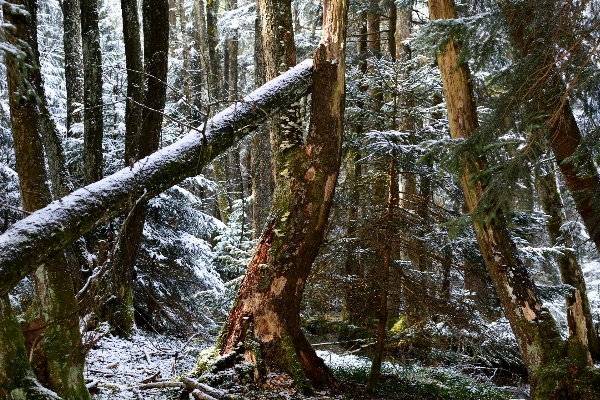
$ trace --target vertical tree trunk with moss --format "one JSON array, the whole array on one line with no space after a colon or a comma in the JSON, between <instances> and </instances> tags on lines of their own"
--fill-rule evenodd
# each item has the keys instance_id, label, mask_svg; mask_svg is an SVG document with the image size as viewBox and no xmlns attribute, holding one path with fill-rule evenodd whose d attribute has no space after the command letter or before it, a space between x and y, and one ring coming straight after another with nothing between
<instances>
[{"instance_id":1,"label":"vertical tree trunk with moss","mask_svg":"<svg viewBox=\"0 0 600 400\"><path fill-rule=\"evenodd\" d=\"M314 55L313 90L310 127L306 141L290 142L286 145L273 148L277 161L277 178L271 216L248 270L219 342L221 355L239 351L238 343L243 343L245 358L255 363L259 378L272 369L280 369L291 373L297 386L305 391L311 391L311 384L335 384L335 381L304 336L300 328L300 303L306 280L323 238L339 170L343 127L344 95L344 51L347 2L332 0L325 8L322 40ZM270 14L282 9L281 1L260 9L263 14ZM281 25L263 24L263 35ZM290 31L284 31L279 35L291 35ZM271 46L265 45L266 54ZM275 16L263 16L267 20Z\"/></svg>"},{"instance_id":2,"label":"vertical tree trunk with moss","mask_svg":"<svg viewBox=\"0 0 600 400\"><path fill-rule=\"evenodd\" d=\"M90 398L82 376L85 356L81 343L77 305L73 291L73 286L64 254L60 252L37 268L35 275L35 293L34 304L27 314L23 328L30 358L34 371L42 383L66 399L83 399ZM45 128L45 102L39 98L41 79L38 68L40 59L37 50L37 5L35 0L15 1L11 4L24 6L27 15L5 5L4 14L7 21L16 27L9 36L9 42L26 53L23 60L7 59L7 73L11 122L15 147L15 155L23 208L28 211L34 211L42 208L51 202L52 198L48 184L43 146L40 131ZM10 320L12 312L5 309L11 305L3 299L3 314L8 319L6 329L13 329L14 323ZM16 341L12 349L17 351L16 356L20 354L22 336L18 333L12 340ZM21 365L20 372L25 371L26 367Z\"/></svg>"},{"instance_id":3,"label":"vertical tree trunk with moss","mask_svg":"<svg viewBox=\"0 0 600 400\"><path fill-rule=\"evenodd\" d=\"M135 134L139 139L133 142L137 151L133 156L136 162L158 150L162 131L163 112L166 100L166 87L168 63L169 25L168 15L169 5L168 0L144 0L142 6L144 38L144 69L146 80L146 90L143 96L145 100L141 118L141 124ZM133 326L133 271L140 247L146 213L146 202L136 198L131 198L129 212L120 233L113 258L109 260L111 268L105 285L106 297L102 303L100 314L102 319L108 321L113 329L120 334L125 336L129 335ZM136 56L137 51L132 51L131 57Z\"/></svg>"},{"instance_id":4,"label":"vertical tree trunk with moss","mask_svg":"<svg viewBox=\"0 0 600 400\"><path fill-rule=\"evenodd\" d=\"M82 111L84 101L83 90L83 62L81 54L82 48L81 21L81 12L79 0L62 0L61 5L63 16L64 39L65 69L65 79L67 102L67 119L66 123L67 133L69 137L81 138L83 131L83 109Z\"/></svg>"},{"instance_id":5,"label":"vertical tree trunk with moss","mask_svg":"<svg viewBox=\"0 0 600 400\"><path fill-rule=\"evenodd\" d=\"M29 361L20 324L15 315L7 295L0 297L0 400L25 399L38 400L58 400L59 398L56 394L45 388L40 384L32 370Z\"/></svg>"},{"instance_id":6,"label":"vertical tree trunk with moss","mask_svg":"<svg viewBox=\"0 0 600 400\"><path fill-rule=\"evenodd\" d=\"M84 73L84 151L83 155L84 165L84 184L90 184L102 178L103 160L102 144L103 136L103 111L102 88L102 62L100 44L99 19L98 0L81 0L81 14L82 52L83 57Z\"/></svg>"},{"instance_id":7,"label":"vertical tree trunk with moss","mask_svg":"<svg viewBox=\"0 0 600 400\"><path fill-rule=\"evenodd\" d=\"M563 246L562 253L557 259L560 275L563 283L573 286L580 293L582 311L586 320L588 347L591 355L594 359L600 359L600 340L594 326L591 313L584 276L576 256L571 248L569 238L563 236L562 241ZM557 186L554 171L550 168L544 171L538 167L535 171L535 177L537 190L543 210L549 217L546 226L552 246L557 246L562 235L561 228L564 223L563 203ZM572 321L573 314L567 313L568 323L571 330L576 325L576 321ZM575 296L566 298L567 308L571 308L575 302Z\"/></svg>"},{"instance_id":8,"label":"vertical tree trunk with moss","mask_svg":"<svg viewBox=\"0 0 600 400\"><path fill-rule=\"evenodd\" d=\"M559 398L595 398L599 382L597 371L591 367L591 360L587 347L587 338L579 333L585 330L585 321L578 319L578 328L565 344L554 320L537 295L535 285L517 254L516 247L510 237L502 211L492 205L483 210L478 208L485 184L475 177L485 168L485 160L474 152L462 154L462 165L460 179L466 201L471 211L478 242L488 270L517 341L524 362L528 370L532 399ZM451 134L453 138L468 138L478 126L475 102L467 64L458 62L460 47L451 37L438 53L437 58L443 81ZM430 0L428 4L431 20L457 18L453 0Z\"/></svg>"}]
</instances>

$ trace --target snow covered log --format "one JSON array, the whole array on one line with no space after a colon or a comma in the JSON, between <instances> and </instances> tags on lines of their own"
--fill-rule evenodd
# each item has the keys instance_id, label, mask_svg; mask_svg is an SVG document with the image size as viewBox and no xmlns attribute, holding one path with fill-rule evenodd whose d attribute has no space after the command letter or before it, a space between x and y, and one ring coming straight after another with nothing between
<instances>
[{"instance_id":1,"label":"snow covered log","mask_svg":"<svg viewBox=\"0 0 600 400\"><path fill-rule=\"evenodd\" d=\"M307 60L248 95L221 112L201 126L170 146L162 149L126 168L112 175L78 190L52 203L11 226L0 238L0 296L4 295L22 279L39 265L84 234L99 225L131 209L133 205L153 197L186 178L198 175L206 165L236 143L270 115L282 108L286 107L309 92L312 84L312 60Z\"/></svg>"}]
</instances>

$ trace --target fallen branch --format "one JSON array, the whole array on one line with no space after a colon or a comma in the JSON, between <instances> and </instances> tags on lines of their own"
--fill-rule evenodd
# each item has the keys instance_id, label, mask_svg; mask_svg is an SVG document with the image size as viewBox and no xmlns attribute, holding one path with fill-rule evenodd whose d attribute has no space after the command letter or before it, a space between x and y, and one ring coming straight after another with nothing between
<instances>
[{"instance_id":1,"label":"fallen branch","mask_svg":"<svg viewBox=\"0 0 600 400\"><path fill-rule=\"evenodd\" d=\"M195 389L191 392L193 396L196 391L202 392L204 395L208 395L210 397L195 397L197 398L206 399L211 398L218 399L222 399L226 397L227 393L221 390L214 388L202 383L188 377L183 377L182 381L187 389Z\"/></svg>"},{"instance_id":2,"label":"fallen branch","mask_svg":"<svg viewBox=\"0 0 600 400\"><path fill-rule=\"evenodd\" d=\"M197 389L194 389L191 393L192 397L194 397L194 399L203 400L219 400Z\"/></svg>"},{"instance_id":3,"label":"fallen branch","mask_svg":"<svg viewBox=\"0 0 600 400\"><path fill-rule=\"evenodd\" d=\"M287 106L306 94L312 85L312 60L307 60L278 77L216 115L205 124L173 144L108 177L78 190L54 202L12 225L0 238L0 297L4 295L36 267L92 229L127 211L132 200L142 198L149 199L187 178L198 175L206 165L239 141L270 115Z\"/></svg>"}]
</instances>

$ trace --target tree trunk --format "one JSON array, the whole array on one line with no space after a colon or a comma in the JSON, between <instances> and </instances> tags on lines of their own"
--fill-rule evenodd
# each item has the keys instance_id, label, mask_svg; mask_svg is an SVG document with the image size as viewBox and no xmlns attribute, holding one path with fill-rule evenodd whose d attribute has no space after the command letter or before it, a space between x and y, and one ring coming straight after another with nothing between
<instances>
[{"instance_id":1,"label":"tree trunk","mask_svg":"<svg viewBox=\"0 0 600 400\"><path fill-rule=\"evenodd\" d=\"M217 50L218 37L217 20L217 15L219 7L219 0L206 0L206 39L208 54L209 66L207 86L209 89L209 98L215 99L219 99L221 95L221 87L219 67L220 61L220 56Z\"/></svg>"},{"instance_id":2,"label":"tree trunk","mask_svg":"<svg viewBox=\"0 0 600 400\"><path fill-rule=\"evenodd\" d=\"M582 310L586 322L588 347L592 358L600 359L600 340L594 326L587 294L586 286L582 270L571 247L569 238L563 236L562 240L564 248L560 250L563 254L557 258L562 283L572 285L580 294ZM552 246L558 246L562 235L561 231L564 221L563 203L556 182L554 171L550 168L543 172L538 166L535 171L536 187L544 213L549 216L546 226ZM568 296L566 300L567 309L575 304L575 297ZM570 320L572 315L568 313L568 324L571 330L576 325L576 321Z\"/></svg>"},{"instance_id":3,"label":"tree trunk","mask_svg":"<svg viewBox=\"0 0 600 400\"><path fill-rule=\"evenodd\" d=\"M182 48L183 66L182 72L183 88L184 97L186 102L185 109L185 115L189 117L189 108L192 103L192 86L191 71L190 48L188 40L188 36L186 26L187 21L185 13L184 0L178 0L178 10L180 26L181 44Z\"/></svg>"},{"instance_id":4,"label":"tree trunk","mask_svg":"<svg viewBox=\"0 0 600 400\"><path fill-rule=\"evenodd\" d=\"M63 0L61 3L63 15L65 66L65 79L67 99L67 120L66 125L68 137L82 138L83 128L83 117L84 91L83 62L81 54L82 50L81 17L80 0Z\"/></svg>"},{"instance_id":5,"label":"tree trunk","mask_svg":"<svg viewBox=\"0 0 600 400\"><path fill-rule=\"evenodd\" d=\"M237 99L238 93L238 31L239 30L235 29L231 37L227 39L228 59L228 77L229 89L228 98L233 101ZM229 0L229 6L230 10L235 10L237 7L237 0Z\"/></svg>"},{"instance_id":6,"label":"tree trunk","mask_svg":"<svg viewBox=\"0 0 600 400\"><path fill-rule=\"evenodd\" d=\"M84 69L84 151L83 157L84 163L84 181L86 185L102 179L103 157L102 146L103 130L102 72L99 25L98 0L81 0L81 17L82 49Z\"/></svg>"},{"instance_id":7,"label":"tree trunk","mask_svg":"<svg viewBox=\"0 0 600 400\"><path fill-rule=\"evenodd\" d=\"M263 228L265 227L271 206L271 202L274 182L273 180L271 166L271 150L269 136L270 129L267 124L263 124L259 129L257 134L252 139L251 148L252 195L253 199L252 208L253 238L257 238L261 236ZM264 61L264 52L262 43L260 7L257 7L257 18L255 21L255 35L254 52L255 86L258 87L262 85L266 82Z\"/></svg>"},{"instance_id":8,"label":"tree trunk","mask_svg":"<svg viewBox=\"0 0 600 400\"><path fill-rule=\"evenodd\" d=\"M392 229L394 210L398 203L398 182L394 156L393 153L390 162L388 193L386 230L383 262L382 275L378 282L380 289L380 301L378 309L378 329L375 352L370 372L369 381L366 389L369 394L374 392L380 377L385 343L386 330L388 315L388 293L391 256Z\"/></svg>"},{"instance_id":9,"label":"tree trunk","mask_svg":"<svg viewBox=\"0 0 600 400\"><path fill-rule=\"evenodd\" d=\"M21 328L9 300L7 295L3 295L0 299L0 400L8 400L24 398L35 400L59 400L60 398L53 392L43 387L38 381L30 366Z\"/></svg>"},{"instance_id":10,"label":"tree trunk","mask_svg":"<svg viewBox=\"0 0 600 400\"><path fill-rule=\"evenodd\" d=\"M600 252L600 209L597 204L600 196L600 177L594 164L592 155L582 142L582 136L567 97L564 83L561 77L561 71L555 66L555 62L550 63L550 68L546 64L546 60L535 58L538 63L536 72L545 75L533 78L539 86L544 88L543 97L530 100L537 108L537 112L547 116L549 128L547 132L547 137L558 165L575 203L576 207L589 234L596 247ZM562 12L554 8L557 3L550 2L551 8L545 4L540 8L537 4L529 3L519 3L513 6L508 2L505 11L511 33L522 58L531 58L532 47L538 42L543 43L547 42L544 29L532 29L529 25L534 23L535 18L522 18L523 15L533 15L538 14L538 18L554 18Z\"/></svg>"},{"instance_id":11,"label":"tree trunk","mask_svg":"<svg viewBox=\"0 0 600 400\"><path fill-rule=\"evenodd\" d=\"M144 38L144 70L147 78L144 107L137 145L136 162L158 150L162 130L163 112L165 105L169 42L169 0L144 0L142 6ZM114 258L108 261L111 265L108 281L106 286L107 297L102 303L101 318L109 322L112 328L121 335L128 336L134 324L133 313L133 272L141 242L146 213L146 201L135 201L129 208L129 212L117 242Z\"/></svg>"},{"instance_id":12,"label":"tree trunk","mask_svg":"<svg viewBox=\"0 0 600 400\"><path fill-rule=\"evenodd\" d=\"M314 85L309 132L305 143L295 143L288 148L273 149L280 161L273 202L273 212L243 281L235 305L231 311L219 342L221 355L238 351L238 343L244 343L244 356L255 363L256 376L261 377L270 369L282 369L291 374L297 386L305 391L311 391L311 384L335 384L334 379L309 344L300 329L300 304L304 286L324 235L340 163L344 100L344 49L347 3L343 0L330 2L324 12L323 37L315 55ZM269 8L261 8L261 12L268 13Z\"/></svg>"},{"instance_id":13,"label":"tree trunk","mask_svg":"<svg viewBox=\"0 0 600 400\"><path fill-rule=\"evenodd\" d=\"M194 37L197 53L198 51L197 60L198 71L194 72L194 82L197 88L199 88L201 82L208 82L209 67L207 60L208 55L207 52L207 35L205 9L204 0L194 0L194 31L195 35ZM199 110L202 105L198 100L200 96L194 96L194 104Z\"/></svg>"},{"instance_id":14,"label":"tree trunk","mask_svg":"<svg viewBox=\"0 0 600 400\"><path fill-rule=\"evenodd\" d=\"M35 373L43 384L66 399L84 399L90 397L83 379L85 355L82 349L77 308L71 279L64 254L59 252L38 267L35 273L35 295L34 304L27 316L28 320L23 327ZM15 149L16 167L20 183L21 198L24 211L34 211L42 208L53 200L47 181L44 153L40 131L48 128L45 101L37 97L44 94L41 89L41 76L38 69L39 59L37 48L37 5L35 0L23 1L14 1L13 5L22 5L28 13L15 12L18 8L4 7L4 15L8 22L16 27L9 37L9 42L26 53L19 61L9 57L7 61L7 74L11 122ZM5 309L10 306L3 293L3 314L7 319L7 330L14 326L11 317L12 311ZM12 338L15 342L7 347L20 352L22 338L20 334ZM19 372L24 373L28 367L22 365ZM17 378L24 379L25 375Z\"/></svg>"},{"instance_id":15,"label":"tree trunk","mask_svg":"<svg viewBox=\"0 0 600 400\"><path fill-rule=\"evenodd\" d=\"M380 27L381 21L379 5L379 0L369 0L369 10L367 16L367 47L369 51L369 57L377 58L381 57L381 40ZM383 91L376 87L370 90L371 103L370 107L376 115L379 113L383 100ZM372 64L368 67L370 72L374 73L375 68Z\"/></svg>"},{"instance_id":16,"label":"tree trunk","mask_svg":"<svg viewBox=\"0 0 600 400\"><path fill-rule=\"evenodd\" d=\"M553 318L543 306L536 292L536 288L523 263L517 256L516 248L510 237L502 210L491 208L483 210L477 209L485 185L475 177L485 168L485 160L476 154L466 153L462 155L460 179L466 201L471 211L478 242L488 270L520 348L521 355L529 373L532 398L558 398L554 396L589 398L589 383L585 380L598 373L592 368L586 340L579 335L573 335L565 345ZM467 65L463 63L457 64L460 47L450 38L437 56L444 86L451 135L455 139L469 137L478 126L475 102ZM456 19L456 10L452 0L429 0L430 19ZM582 396L586 391L588 397Z\"/></svg>"},{"instance_id":17,"label":"tree trunk","mask_svg":"<svg viewBox=\"0 0 600 400\"><path fill-rule=\"evenodd\" d=\"M138 160L140 136L140 128L142 120L142 106L144 103L144 84L145 78L142 60L142 51L140 35L140 23L138 11L138 0L121 0L121 5L123 22L124 42L127 73L127 99L125 113L125 123L126 127L125 138L125 165L127 166Z\"/></svg>"},{"instance_id":18,"label":"tree trunk","mask_svg":"<svg viewBox=\"0 0 600 400\"><path fill-rule=\"evenodd\" d=\"M39 265L81 236L109 219L120 215L134 203L151 198L186 178L200 174L203 168L216 157L231 147L273 113L297 100L308 92L312 84L312 60L307 60L300 65L248 95L241 101L232 105L177 142L98 182L78 190L14 224L0 236L0 297L4 295L22 279Z\"/></svg>"}]
</instances>

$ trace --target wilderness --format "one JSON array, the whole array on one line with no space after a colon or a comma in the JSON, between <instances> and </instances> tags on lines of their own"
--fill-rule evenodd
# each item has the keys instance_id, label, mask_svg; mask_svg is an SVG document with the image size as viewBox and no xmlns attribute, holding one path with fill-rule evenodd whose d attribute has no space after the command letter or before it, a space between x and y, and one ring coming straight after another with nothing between
<instances>
[{"instance_id":1,"label":"wilderness","mask_svg":"<svg viewBox=\"0 0 600 400\"><path fill-rule=\"evenodd\" d=\"M593 0L553 1L367 0L3 0L0 33L0 399L598 399L600 391L600 105L600 2Z\"/></svg>"}]
</instances>

